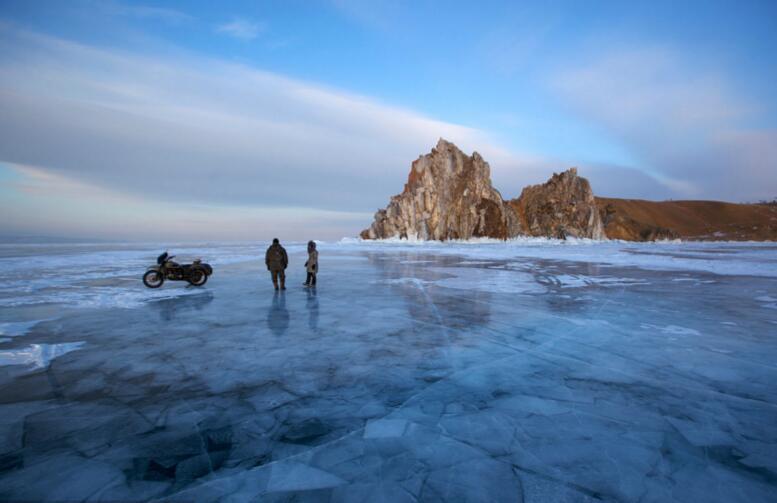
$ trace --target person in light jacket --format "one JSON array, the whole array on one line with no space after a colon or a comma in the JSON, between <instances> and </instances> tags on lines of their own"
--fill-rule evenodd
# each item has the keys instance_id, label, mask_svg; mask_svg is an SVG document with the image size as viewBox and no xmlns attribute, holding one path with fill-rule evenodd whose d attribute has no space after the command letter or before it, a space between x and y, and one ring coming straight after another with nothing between
<instances>
[{"instance_id":1,"label":"person in light jacket","mask_svg":"<svg viewBox=\"0 0 777 503\"><path fill-rule=\"evenodd\" d=\"M316 277L318 270L318 253L316 249L316 243L311 240L308 244L308 250L309 258L305 264L307 273L307 278L304 284L305 287L316 287Z\"/></svg>"}]
</instances>

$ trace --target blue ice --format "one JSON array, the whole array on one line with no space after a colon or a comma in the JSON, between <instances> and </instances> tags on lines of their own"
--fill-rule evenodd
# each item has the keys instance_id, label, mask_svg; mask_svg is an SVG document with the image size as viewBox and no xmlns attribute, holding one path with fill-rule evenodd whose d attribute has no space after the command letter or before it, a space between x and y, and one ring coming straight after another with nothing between
<instances>
[{"instance_id":1,"label":"blue ice","mask_svg":"<svg viewBox=\"0 0 777 503\"><path fill-rule=\"evenodd\" d=\"M179 501L776 501L777 469L777 245L752 243L630 243L523 239L508 242L434 243L345 241L321 244L318 289L303 289L305 244L290 243L289 290L276 295L261 260L264 244L187 245L171 250L182 260L199 255L214 266L214 274L203 289L170 282L158 290L145 289L139 279L163 245L0 246L0 500Z\"/></svg>"}]
</instances>

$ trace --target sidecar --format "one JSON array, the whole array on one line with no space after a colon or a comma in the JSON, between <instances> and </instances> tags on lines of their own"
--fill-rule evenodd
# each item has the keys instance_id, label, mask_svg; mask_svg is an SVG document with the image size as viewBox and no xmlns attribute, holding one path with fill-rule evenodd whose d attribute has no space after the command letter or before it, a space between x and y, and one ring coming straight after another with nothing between
<instances>
[{"instance_id":1,"label":"sidecar","mask_svg":"<svg viewBox=\"0 0 777 503\"><path fill-rule=\"evenodd\" d=\"M201 262L201 259L198 258L193 261L192 267L199 267L203 269L206 275L210 276L212 274L213 270L210 264Z\"/></svg>"}]
</instances>

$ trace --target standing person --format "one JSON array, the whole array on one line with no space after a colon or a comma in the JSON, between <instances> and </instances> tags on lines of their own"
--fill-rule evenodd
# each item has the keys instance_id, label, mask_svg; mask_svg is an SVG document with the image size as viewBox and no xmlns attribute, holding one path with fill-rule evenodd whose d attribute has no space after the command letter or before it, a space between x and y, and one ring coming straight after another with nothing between
<instances>
[{"instance_id":1,"label":"standing person","mask_svg":"<svg viewBox=\"0 0 777 503\"><path fill-rule=\"evenodd\" d=\"M309 256L308 260L305 264L307 273L307 278L304 284L305 287L316 287L316 277L318 270L318 253L316 249L316 243L311 240L308 244L308 250Z\"/></svg>"},{"instance_id":2,"label":"standing person","mask_svg":"<svg viewBox=\"0 0 777 503\"><path fill-rule=\"evenodd\" d=\"M279 284L278 280L280 279L280 289L285 291L285 270L288 265L288 258L286 250L280 245L279 241L276 237L267 251L265 261L268 269L271 273L272 280L275 290L279 290Z\"/></svg>"}]
</instances>

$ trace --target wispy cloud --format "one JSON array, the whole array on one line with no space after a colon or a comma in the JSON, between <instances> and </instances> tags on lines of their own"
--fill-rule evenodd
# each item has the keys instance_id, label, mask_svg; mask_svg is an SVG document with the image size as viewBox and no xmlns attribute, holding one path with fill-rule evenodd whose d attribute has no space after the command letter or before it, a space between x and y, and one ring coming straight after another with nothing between
<instances>
[{"instance_id":1,"label":"wispy cloud","mask_svg":"<svg viewBox=\"0 0 777 503\"><path fill-rule=\"evenodd\" d=\"M246 239L249 232L251 239L298 239L302 236L323 239L338 239L343 236L354 235L369 219L372 214L283 207L250 207L219 204L184 203L150 199L140 194L131 194L78 181L36 167L17 165L0 165L0 171L9 170L15 174L13 181L0 184L0 193L5 196L10 188L24 197L4 197L0 198L0 212L9 219L0 225L0 233L24 235L33 232L56 236L87 237L97 236L121 239L172 241ZM152 225L159 217L174 225Z\"/></svg>"},{"instance_id":2,"label":"wispy cloud","mask_svg":"<svg viewBox=\"0 0 777 503\"><path fill-rule=\"evenodd\" d=\"M29 166L88 184L159 201L197 202L201 204L307 208L352 212L372 212L403 187L411 161L434 145L443 136L469 151L476 149L492 162L495 178L510 178L524 160L494 144L482 131L429 118L416 112L355 95L234 64L199 58L172 60L105 50L39 35L18 32L0 40L0 88L0 160Z\"/></svg>"},{"instance_id":3,"label":"wispy cloud","mask_svg":"<svg viewBox=\"0 0 777 503\"><path fill-rule=\"evenodd\" d=\"M676 197L713 198L744 200L773 197L777 190L777 130L752 126L759 119L756 106L734 90L724 75L696 67L680 55L668 49L645 48L606 53L559 72L552 81L552 86L577 113L606 130L630 149L640 161L642 169L669 188Z\"/></svg>"},{"instance_id":4,"label":"wispy cloud","mask_svg":"<svg viewBox=\"0 0 777 503\"><path fill-rule=\"evenodd\" d=\"M259 36L260 33L264 31L265 27L264 23L243 18L234 18L234 19L217 27L216 31L244 41L249 41L254 39Z\"/></svg>"}]
</instances>

